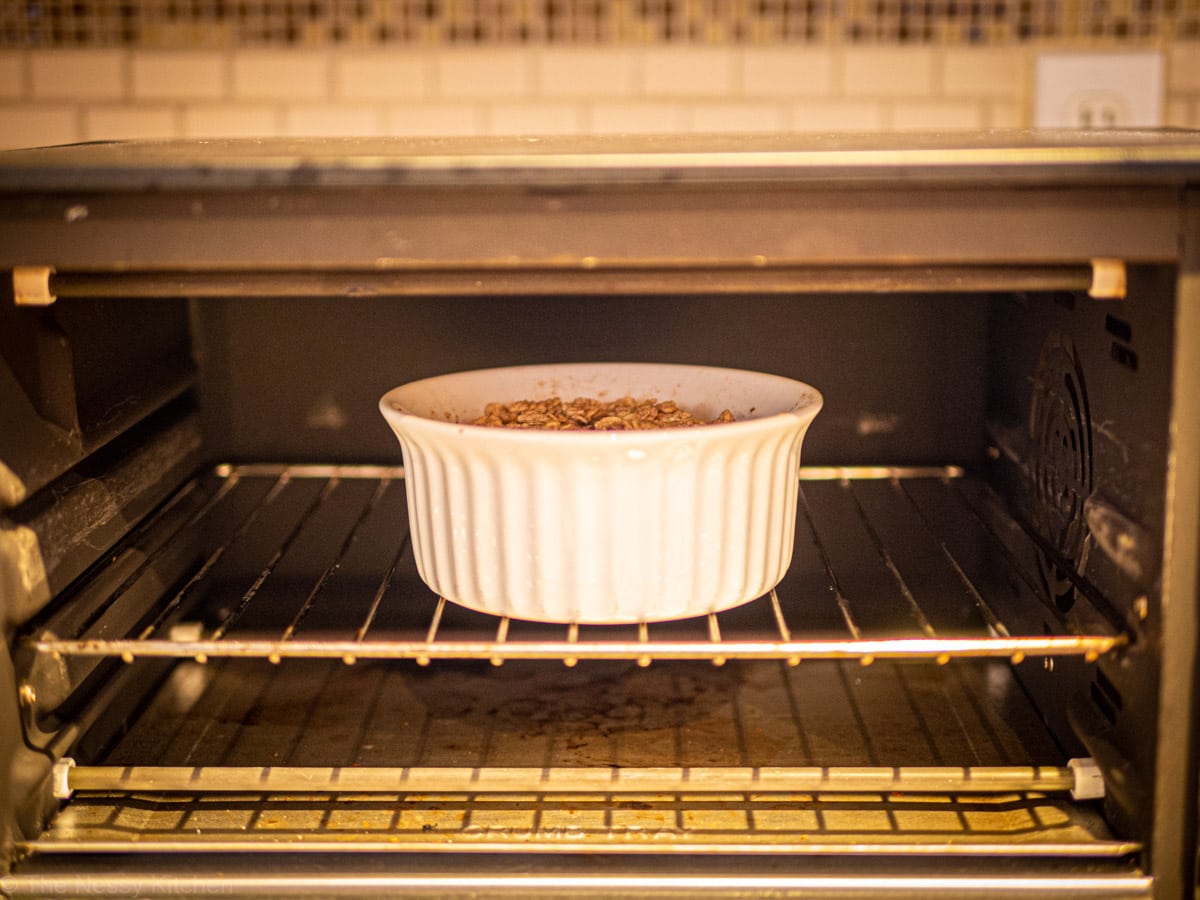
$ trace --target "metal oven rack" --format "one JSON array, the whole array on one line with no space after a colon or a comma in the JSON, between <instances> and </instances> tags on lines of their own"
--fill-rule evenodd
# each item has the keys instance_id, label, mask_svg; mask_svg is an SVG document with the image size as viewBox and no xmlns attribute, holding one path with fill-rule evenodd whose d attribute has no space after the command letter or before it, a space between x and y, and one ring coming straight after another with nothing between
<instances>
[{"instance_id":1,"label":"metal oven rack","mask_svg":"<svg viewBox=\"0 0 1200 900\"><path fill-rule=\"evenodd\" d=\"M572 666L585 659L674 660L784 659L791 665L815 659L929 658L943 664L955 657L1083 656L1091 662L1125 642L1120 629L1096 616L1097 633L1013 635L1003 621L996 594L1008 603L1037 601L1035 544L998 506L985 488L956 468L807 468L800 471L804 489L793 570L779 588L744 609L683 622L617 627L537 625L465 612L430 594L419 582L408 550L401 467L222 465L188 486L123 553L135 567L115 586L113 576L97 581L79 611L51 621L27 642L38 653L64 657L183 658L252 657L278 663L286 658L411 659L424 666L436 659L551 659ZM124 634L132 599L160 580L159 559L190 550L203 555L184 583L155 609L150 620ZM189 618L198 596L225 591L219 615L207 625ZM980 565L981 544L989 547L985 562L1004 559L1008 577Z\"/></svg>"},{"instance_id":2,"label":"metal oven rack","mask_svg":"<svg viewBox=\"0 0 1200 900\"><path fill-rule=\"evenodd\" d=\"M805 469L793 565L777 590L741 608L689 621L628 626L557 626L490 618L432 596L419 579L407 541L402 468L389 467L229 465L201 473L162 508L22 644L23 698L31 734L70 690L102 667L172 664L163 693L110 757L86 764L65 757L56 767L56 794L71 801L54 829L27 850L40 854L123 848L127 822L137 821L142 850L272 845L285 834L313 850L353 842L374 848L571 850L599 844L626 852L655 850L641 828L622 832L624 818L691 821L701 796L699 821L791 822L778 828L668 829L678 848L809 853L854 846L909 853L931 839L927 827L895 828L919 805L922 820L959 823L933 840L947 854L1028 854L1118 858L1137 851L1137 844L1110 839L1098 820L1060 796L1091 797L1103 785L1088 761L1064 760L1046 737L1017 743L997 737L1009 713L984 714L990 694L1019 695L1007 668L1030 657L1094 660L1125 643L1121 630L1095 612L1096 630L1071 634L1036 597L1037 546L983 483L954 468ZM594 733L544 738L559 749L540 751L521 741L499 755L492 738L470 751L461 739L381 756L333 749L332 734L368 734L379 696L404 695L402 681L385 690L385 679L464 665L512 687L533 671L546 683L546 660L564 663L582 694L595 690L587 672L621 668L631 691L654 697L673 681L636 686L656 671L709 672L718 692L766 678L755 694L768 708L792 710L772 726L791 735L760 752L740 720L720 739L733 748L696 755L682 725L645 753L596 754ZM300 715L289 750L255 738L206 756L215 722L225 722L227 697L270 693L277 672L288 687L284 703L306 703L305 713L248 706L244 722ZM227 828L230 812L217 830L159 830L158 820L199 821L231 796L257 797L255 823L312 819L294 806L317 802L326 823L354 809L366 823L385 813L392 824L349 834L337 828ZM804 716L827 716L803 698L818 682L817 693L842 692L850 703L840 723L823 722L843 744L803 753ZM929 679L923 688L906 687L910 738L899 758L875 750L871 721L896 724L895 698L885 684ZM180 752L168 751L181 694L206 725ZM851 809L837 795L864 803L853 829L797 828L796 821L833 821ZM1015 633L1006 614L1016 608L1039 610L1040 627ZM527 830L510 823L534 819L574 823L567 832ZM195 684L223 699L216 714L194 698ZM975 821L1020 820L1014 831L981 829ZM479 833L476 820L495 821L499 805L509 825ZM882 835L860 825L882 813L892 825ZM684 697L661 713L670 719L697 702ZM594 726L593 731L624 734L628 721ZM868 751L856 754L846 742L856 730ZM333 718L306 738L308 718ZM602 827L576 828L591 815L605 818ZM313 677L324 687L308 697L302 688ZM397 707L396 719L426 715ZM384 744L407 745L390 730ZM912 658L936 665L904 667Z\"/></svg>"},{"instance_id":3,"label":"metal oven rack","mask_svg":"<svg viewBox=\"0 0 1200 900\"><path fill-rule=\"evenodd\" d=\"M815 855L839 852L909 858L918 856L1117 860L1137 852L1138 843L1112 838L1091 804L1071 802L1066 767L1035 765L1056 752L997 660L969 660L940 667L883 660L865 670L852 661L824 661L792 668L782 661L731 660L721 671L700 660L644 667L609 661L570 670L519 660L497 670L484 661L422 668L379 661L296 660L274 669L255 660L225 659L176 665L162 690L99 766L60 767L60 779L73 795L47 834L27 849L42 859L101 852L148 854L290 849L294 851L596 851L633 855L678 852Z\"/></svg>"}]
</instances>

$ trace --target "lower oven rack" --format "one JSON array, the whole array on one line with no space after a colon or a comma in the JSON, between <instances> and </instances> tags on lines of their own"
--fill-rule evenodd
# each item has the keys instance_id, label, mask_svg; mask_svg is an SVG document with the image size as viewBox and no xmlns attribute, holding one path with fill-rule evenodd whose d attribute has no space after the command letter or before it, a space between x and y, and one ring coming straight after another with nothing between
<instances>
[{"instance_id":1,"label":"lower oven rack","mask_svg":"<svg viewBox=\"0 0 1200 900\"><path fill-rule=\"evenodd\" d=\"M190 853L362 853L671 854L875 858L1018 859L1128 866L1142 846L1112 835L1094 805L1070 796L1089 769L1038 763L1058 759L1058 752L1002 660L961 660L942 666L913 666L885 659L866 669L851 660L826 660L791 668L782 660L732 660L719 670L702 660L642 668L626 661L581 665L568 674L534 661L515 661L499 670L476 660L422 668L385 661L299 660L273 668L257 660L180 661L126 732L92 765L60 761L54 775L64 806L46 834L20 848L33 859L76 858L99 854L146 857Z\"/></svg>"}]
</instances>

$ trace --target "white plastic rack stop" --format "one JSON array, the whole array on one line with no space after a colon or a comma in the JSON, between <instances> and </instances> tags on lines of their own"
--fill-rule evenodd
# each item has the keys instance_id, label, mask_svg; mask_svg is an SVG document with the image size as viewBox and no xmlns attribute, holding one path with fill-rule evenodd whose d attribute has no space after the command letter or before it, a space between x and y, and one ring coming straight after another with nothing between
<instances>
[{"instance_id":1,"label":"white plastic rack stop","mask_svg":"<svg viewBox=\"0 0 1200 900\"><path fill-rule=\"evenodd\" d=\"M70 772L75 766L75 762L72 758L64 757L54 763L52 771L52 782L53 796L57 799L69 799L74 792L70 785Z\"/></svg>"},{"instance_id":2,"label":"white plastic rack stop","mask_svg":"<svg viewBox=\"0 0 1200 900\"><path fill-rule=\"evenodd\" d=\"M15 266L12 271L14 299L17 306L48 306L53 304L57 299L50 289L50 277L55 273L52 266Z\"/></svg>"},{"instance_id":3,"label":"white plastic rack stop","mask_svg":"<svg viewBox=\"0 0 1200 900\"><path fill-rule=\"evenodd\" d=\"M1091 260L1092 272L1092 281L1088 291L1089 296L1095 299L1125 299L1127 292L1127 279L1125 262L1119 259L1097 258Z\"/></svg>"},{"instance_id":4,"label":"white plastic rack stop","mask_svg":"<svg viewBox=\"0 0 1200 900\"><path fill-rule=\"evenodd\" d=\"M1087 800L1104 798L1106 789L1102 773L1093 758L1075 758L1068 761L1068 766L1074 774L1074 786L1071 791L1072 798L1076 800Z\"/></svg>"}]
</instances>

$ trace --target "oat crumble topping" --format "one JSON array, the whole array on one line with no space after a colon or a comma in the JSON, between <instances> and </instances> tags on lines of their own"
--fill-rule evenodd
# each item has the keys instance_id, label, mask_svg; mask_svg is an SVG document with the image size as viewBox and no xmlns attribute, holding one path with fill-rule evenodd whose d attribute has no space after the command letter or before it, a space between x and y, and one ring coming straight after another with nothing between
<instances>
[{"instance_id":1,"label":"oat crumble topping","mask_svg":"<svg viewBox=\"0 0 1200 900\"><path fill-rule=\"evenodd\" d=\"M717 424L735 421L732 413L726 409L714 420L704 420L681 408L673 401L659 401L655 398L635 399L627 396L615 401L605 402L583 396L565 403L558 396L536 401L522 400L510 403L487 403L483 415L472 421L476 425L524 429L561 430L642 430Z\"/></svg>"}]
</instances>

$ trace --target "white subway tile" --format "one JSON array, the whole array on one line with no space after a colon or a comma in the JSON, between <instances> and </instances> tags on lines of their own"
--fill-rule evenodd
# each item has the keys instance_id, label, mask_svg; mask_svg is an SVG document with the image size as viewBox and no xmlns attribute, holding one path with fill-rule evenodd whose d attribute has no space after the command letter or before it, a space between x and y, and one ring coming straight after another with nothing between
<instances>
[{"instance_id":1,"label":"white subway tile","mask_svg":"<svg viewBox=\"0 0 1200 900\"><path fill-rule=\"evenodd\" d=\"M37 50L30 53L31 94L36 100L122 100L126 93L126 54L119 50L87 50Z\"/></svg>"},{"instance_id":2,"label":"white subway tile","mask_svg":"<svg viewBox=\"0 0 1200 900\"><path fill-rule=\"evenodd\" d=\"M1200 91L1200 41L1178 42L1168 49L1166 70L1168 91L1191 90Z\"/></svg>"},{"instance_id":3,"label":"white subway tile","mask_svg":"<svg viewBox=\"0 0 1200 900\"><path fill-rule=\"evenodd\" d=\"M1031 127L1029 116L1023 113L1023 104L1016 102L1010 102L1003 100L992 100L984 103L984 125L989 128L1006 129L1014 129Z\"/></svg>"},{"instance_id":4,"label":"white subway tile","mask_svg":"<svg viewBox=\"0 0 1200 900\"><path fill-rule=\"evenodd\" d=\"M85 140L124 140L169 138L181 136L181 130L176 111L167 106L97 105L84 108L83 132Z\"/></svg>"},{"instance_id":5,"label":"white subway tile","mask_svg":"<svg viewBox=\"0 0 1200 900\"><path fill-rule=\"evenodd\" d=\"M843 67L842 80L844 93L851 98L892 97L910 96L919 97L929 96L934 87L935 57L933 49L923 47L850 47L843 50L842 61Z\"/></svg>"},{"instance_id":6,"label":"white subway tile","mask_svg":"<svg viewBox=\"0 0 1200 900\"><path fill-rule=\"evenodd\" d=\"M668 46L647 48L643 55L643 77L645 94L650 97L705 97L718 98L731 96L735 88L735 50L729 47L705 47Z\"/></svg>"},{"instance_id":7,"label":"white subway tile","mask_svg":"<svg viewBox=\"0 0 1200 900\"><path fill-rule=\"evenodd\" d=\"M640 81L641 57L636 51L626 47L558 47L542 48L537 57L537 91L544 96L558 98L614 98L633 96L638 90Z\"/></svg>"},{"instance_id":8,"label":"white subway tile","mask_svg":"<svg viewBox=\"0 0 1200 900\"><path fill-rule=\"evenodd\" d=\"M384 133L383 111L374 106L350 106L342 104L327 104L290 106L285 110L283 127L285 135L299 137L347 137L378 136Z\"/></svg>"},{"instance_id":9,"label":"white subway tile","mask_svg":"<svg viewBox=\"0 0 1200 900\"><path fill-rule=\"evenodd\" d=\"M885 128L885 114L881 103L869 101L833 100L822 99L806 101L792 105L790 129L801 132L876 132Z\"/></svg>"},{"instance_id":10,"label":"white subway tile","mask_svg":"<svg viewBox=\"0 0 1200 900\"><path fill-rule=\"evenodd\" d=\"M594 133L607 134L631 133L635 134L678 133L686 130L687 118L687 108L685 104L658 102L597 102L591 107L589 130Z\"/></svg>"},{"instance_id":11,"label":"white subway tile","mask_svg":"<svg viewBox=\"0 0 1200 900\"><path fill-rule=\"evenodd\" d=\"M183 136L201 138L258 138L279 136L283 134L282 112L274 106L263 104L242 104L224 103L220 104L191 104L184 109L182 126Z\"/></svg>"},{"instance_id":12,"label":"white subway tile","mask_svg":"<svg viewBox=\"0 0 1200 900\"><path fill-rule=\"evenodd\" d=\"M747 47L742 51L743 91L747 96L788 97L817 97L829 95L832 89L835 66L835 54L828 49L798 45L785 47Z\"/></svg>"},{"instance_id":13,"label":"white subway tile","mask_svg":"<svg viewBox=\"0 0 1200 900\"><path fill-rule=\"evenodd\" d=\"M585 131L581 108L571 103L553 103L529 101L520 103L501 103L488 106L489 133L513 135L539 135L578 134Z\"/></svg>"},{"instance_id":14,"label":"white subway tile","mask_svg":"<svg viewBox=\"0 0 1200 900\"><path fill-rule=\"evenodd\" d=\"M244 100L327 100L330 92L330 57L322 50L299 50L240 50L235 53L232 62L232 85L234 98Z\"/></svg>"},{"instance_id":15,"label":"white subway tile","mask_svg":"<svg viewBox=\"0 0 1200 900\"><path fill-rule=\"evenodd\" d=\"M1200 127L1200 117L1197 113L1199 105L1196 100L1186 98L1170 99L1164 106L1164 125L1169 127L1184 128L1193 128Z\"/></svg>"},{"instance_id":16,"label":"white subway tile","mask_svg":"<svg viewBox=\"0 0 1200 900\"><path fill-rule=\"evenodd\" d=\"M221 53L202 51L138 51L133 55L131 63L132 90L134 98L146 100L215 100L226 96L228 75L227 57Z\"/></svg>"},{"instance_id":17,"label":"white subway tile","mask_svg":"<svg viewBox=\"0 0 1200 900\"><path fill-rule=\"evenodd\" d=\"M333 63L333 78L335 94L339 99L360 100L392 100L419 99L427 95L431 58L426 52L398 49L389 51L358 51L336 58Z\"/></svg>"},{"instance_id":18,"label":"white subway tile","mask_svg":"<svg viewBox=\"0 0 1200 900\"><path fill-rule=\"evenodd\" d=\"M0 52L0 99L9 100L21 99L27 97L26 56L22 52Z\"/></svg>"},{"instance_id":19,"label":"white subway tile","mask_svg":"<svg viewBox=\"0 0 1200 900\"><path fill-rule=\"evenodd\" d=\"M79 116L76 108L68 105L46 104L33 105L27 104L16 105L0 104L0 149L8 149L54 145L79 141L82 136L79 129Z\"/></svg>"},{"instance_id":20,"label":"white subway tile","mask_svg":"<svg viewBox=\"0 0 1200 900\"><path fill-rule=\"evenodd\" d=\"M534 55L527 50L501 48L449 49L436 57L436 90L443 97L453 99L519 99L533 96Z\"/></svg>"},{"instance_id":21,"label":"white subway tile","mask_svg":"<svg viewBox=\"0 0 1200 900\"><path fill-rule=\"evenodd\" d=\"M485 133L482 108L473 104L446 104L431 102L396 105L389 108L385 116L385 129L387 134L401 136L473 136Z\"/></svg>"},{"instance_id":22,"label":"white subway tile","mask_svg":"<svg viewBox=\"0 0 1200 900\"><path fill-rule=\"evenodd\" d=\"M943 93L949 97L992 97L1017 98L1024 92L1031 63L1028 53L1021 47L982 47L978 48L947 48L943 50Z\"/></svg>"},{"instance_id":23,"label":"white subway tile","mask_svg":"<svg viewBox=\"0 0 1200 900\"><path fill-rule=\"evenodd\" d=\"M779 104L740 102L696 103L690 107L690 130L699 133L723 133L778 132L784 128L784 112Z\"/></svg>"},{"instance_id":24,"label":"white subway tile","mask_svg":"<svg viewBox=\"0 0 1200 900\"><path fill-rule=\"evenodd\" d=\"M978 129L984 126L983 104L969 101L904 101L896 101L891 107L891 126L894 131L949 131Z\"/></svg>"}]
</instances>

